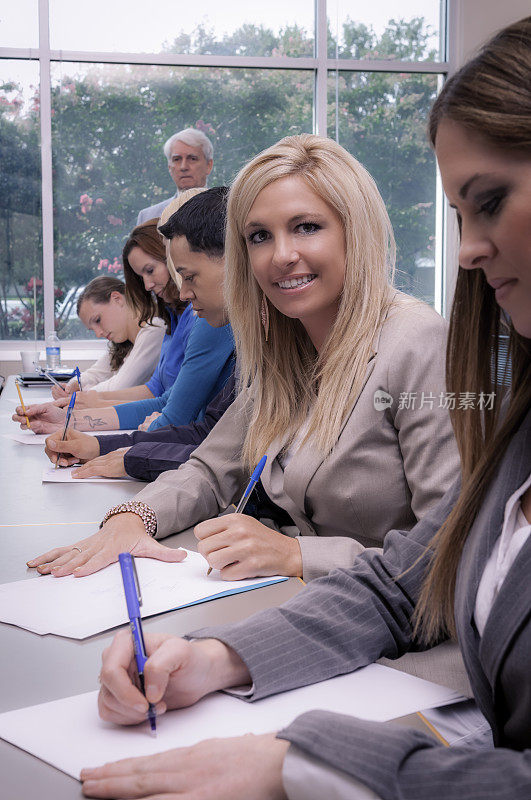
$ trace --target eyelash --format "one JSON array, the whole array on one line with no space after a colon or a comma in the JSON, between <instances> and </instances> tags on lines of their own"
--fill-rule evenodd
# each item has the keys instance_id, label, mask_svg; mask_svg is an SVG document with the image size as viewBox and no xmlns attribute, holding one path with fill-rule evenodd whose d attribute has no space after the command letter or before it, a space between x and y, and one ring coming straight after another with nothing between
<instances>
[{"instance_id":1,"label":"eyelash","mask_svg":"<svg viewBox=\"0 0 531 800\"><path fill-rule=\"evenodd\" d=\"M310 235L320 230L322 226L316 223L307 221L309 222L302 222L297 224L295 228L296 232L302 233L302 235ZM247 238L249 243L253 245L257 245L262 243L268 239L264 238L259 241L256 241L256 237L261 234L263 234L267 237L269 236L268 232L262 229L251 233ZM311 230L298 230L304 228L311 228Z\"/></svg>"},{"instance_id":2,"label":"eyelash","mask_svg":"<svg viewBox=\"0 0 531 800\"><path fill-rule=\"evenodd\" d=\"M505 196L504 194L497 194L491 198L482 205L477 213L480 214L484 214L488 216L494 216L498 211L503 200Z\"/></svg>"},{"instance_id":3,"label":"eyelash","mask_svg":"<svg viewBox=\"0 0 531 800\"><path fill-rule=\"evenodd\" d=\"M183 279L184 282L189 281L187 282L192 282L195 276L185 276Z\"/></svg>"}]
</instances>

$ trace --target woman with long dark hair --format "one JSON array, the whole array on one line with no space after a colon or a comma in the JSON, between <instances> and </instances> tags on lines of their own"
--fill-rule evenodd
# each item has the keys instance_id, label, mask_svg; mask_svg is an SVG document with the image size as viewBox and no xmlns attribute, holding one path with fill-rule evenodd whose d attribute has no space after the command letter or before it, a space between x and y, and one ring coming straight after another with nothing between
<instances>
[{"instance_id":1,"label":"woman with long dark hair","mask_svg":"<svg viewBox=\"0 0 531 800\"><path fill-rule=\"evenodd\" d=\"M280 609L270 609L235 625L195 632L193 642L159 635L147 636L146 699L129 679L133 660L130 634L120 634L104 657L99 711L105 719L128 724L144 720L149 701L164 709L191 704L213 690L250 684L246 697L254 699L351 671L382 656L396 658L414 645L426 647L455 632L457 636L476 700L492 731L494 747L445 747L420 732L320 711L305 713L280 733L204 742L191 748L81 771L85 796L136 797L176 791L183 797L226 798L357 798L470 800L531 797L531 83L531 20L531 16L501 31L476 58L449 80L432 110L430 132L447 195L457 211L461 234L460 263L448 348L448 390L476 394L479 410L454 408L452 416L461 457L461 475L442 501L408 533L393 529L386 538L383 553L365 552L352 569L338 570L315 582ZM509 335L511 389L508 398L502 398L499 366L500 336Z\"/></svg>"}]
</instances>

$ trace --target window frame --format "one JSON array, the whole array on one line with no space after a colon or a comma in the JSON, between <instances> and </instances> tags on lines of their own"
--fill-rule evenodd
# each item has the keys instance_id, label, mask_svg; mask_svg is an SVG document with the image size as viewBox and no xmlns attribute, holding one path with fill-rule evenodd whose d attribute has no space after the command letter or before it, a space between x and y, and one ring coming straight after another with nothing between
<instances>
[{"instance_id":1,"label":"window frame","mask_svg":"<svg viewBox=\"0 0 531 800\"><path fill-rule=\"evenodd\" d=\"M458 22L459 0L441 0L440 34L445 60L416 62L388 60L365 60L329 58L327 51L327 0L315 0L315 51L313 57L293 57L277 56L265 57L162 54L57 50L50 49L49 18L49 0L38 0L39 26L39 48L0 48L0 59L39 60L40 72L40 125L42 181L42 245L44 300L44 340L54 328L54 250L53 227L52 146L51 62L77 62L111 64L123 64L309 70L314 73L314 89L313 130L320 135L327 136L327 79L330 71L387 72L437 74L441 76L441 85L446 77L455 71L458 53ZM448 205L444 197L439 175L437 171L436 206L435 309L445 315L450 306L457 269L457 252L449 243L457 241L454 220L448 213ZM87 340L65 340L65 350L92 350L103 348L106 343ZM2 350L20 350L21 340L2 340ZM42 349L45 343L41 341L36 344Z\"/></svg>"}]
</instances>

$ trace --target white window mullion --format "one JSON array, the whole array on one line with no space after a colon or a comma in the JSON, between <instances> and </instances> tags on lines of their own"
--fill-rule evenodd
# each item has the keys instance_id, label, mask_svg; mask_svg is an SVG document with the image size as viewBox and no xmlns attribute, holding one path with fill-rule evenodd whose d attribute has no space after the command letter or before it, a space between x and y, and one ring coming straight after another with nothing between
<instances>
[{"instance_id":1,"label":"white window mullion","mask_svg":"<svg viewBox=\"0 0 531 800\"><path fill-rule=\"evenodd\" d=\"M52 159L51 102L50 42L49 37L49 0L39 0L40 103L41 162L42 184L42 215L44 318L45 338L54 328L55 324L54 301L54 259Z\"/></svg>"},{"instance_id":2,"label":"white window mullion","mask_svg":"<svg viewBox=\"0 0 531 800\"><path fill-rule=\"evenodd\" d=\"M316 133L322 136L327 136L327 19L326 0L315 0L315 18L316 26L315 33L316 55L317 62L315 78L314 123L314 129Z\"/></svg>"}]
</instances>

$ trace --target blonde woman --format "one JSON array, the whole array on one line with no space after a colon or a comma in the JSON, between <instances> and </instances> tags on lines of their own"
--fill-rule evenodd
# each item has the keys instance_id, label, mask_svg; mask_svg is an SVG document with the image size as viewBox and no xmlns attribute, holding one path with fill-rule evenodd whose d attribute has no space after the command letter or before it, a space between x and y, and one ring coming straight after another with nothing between
<instances>
[{"instance_id":1,"label":"blonde woman","mask_svg":"<svg viewBox=\"0 0 531 800\"><path fill-rule=\"evenodd\" d=\"M100 531L72 546L58 548L30 562L44 573L87 575L115 560L120 551L180 561L183 552L167 549L154 540L196 524L200 552L227 580L279 573L311 579L352 562L366 547L380 546L386 531L394 527L411 528L443 494L458 470L458 459L448 413L441 401L445 391L444 369L445 323L431 308L396 291L391 284L394 249L390 221L374 182L362 166L338 144L314 135L286 138L251 161L238 175L229 196L226 262L229 317L235 333L243 391L188 462L175 471L164 473L124 508L110 510ZM253 467L264 453L269 457L261 481L269 498L287 512L294 524L278 532L245 515L216 516L240 496ZM172 255L179 239L170 242Z\"/></svg>"}]
</instances>

